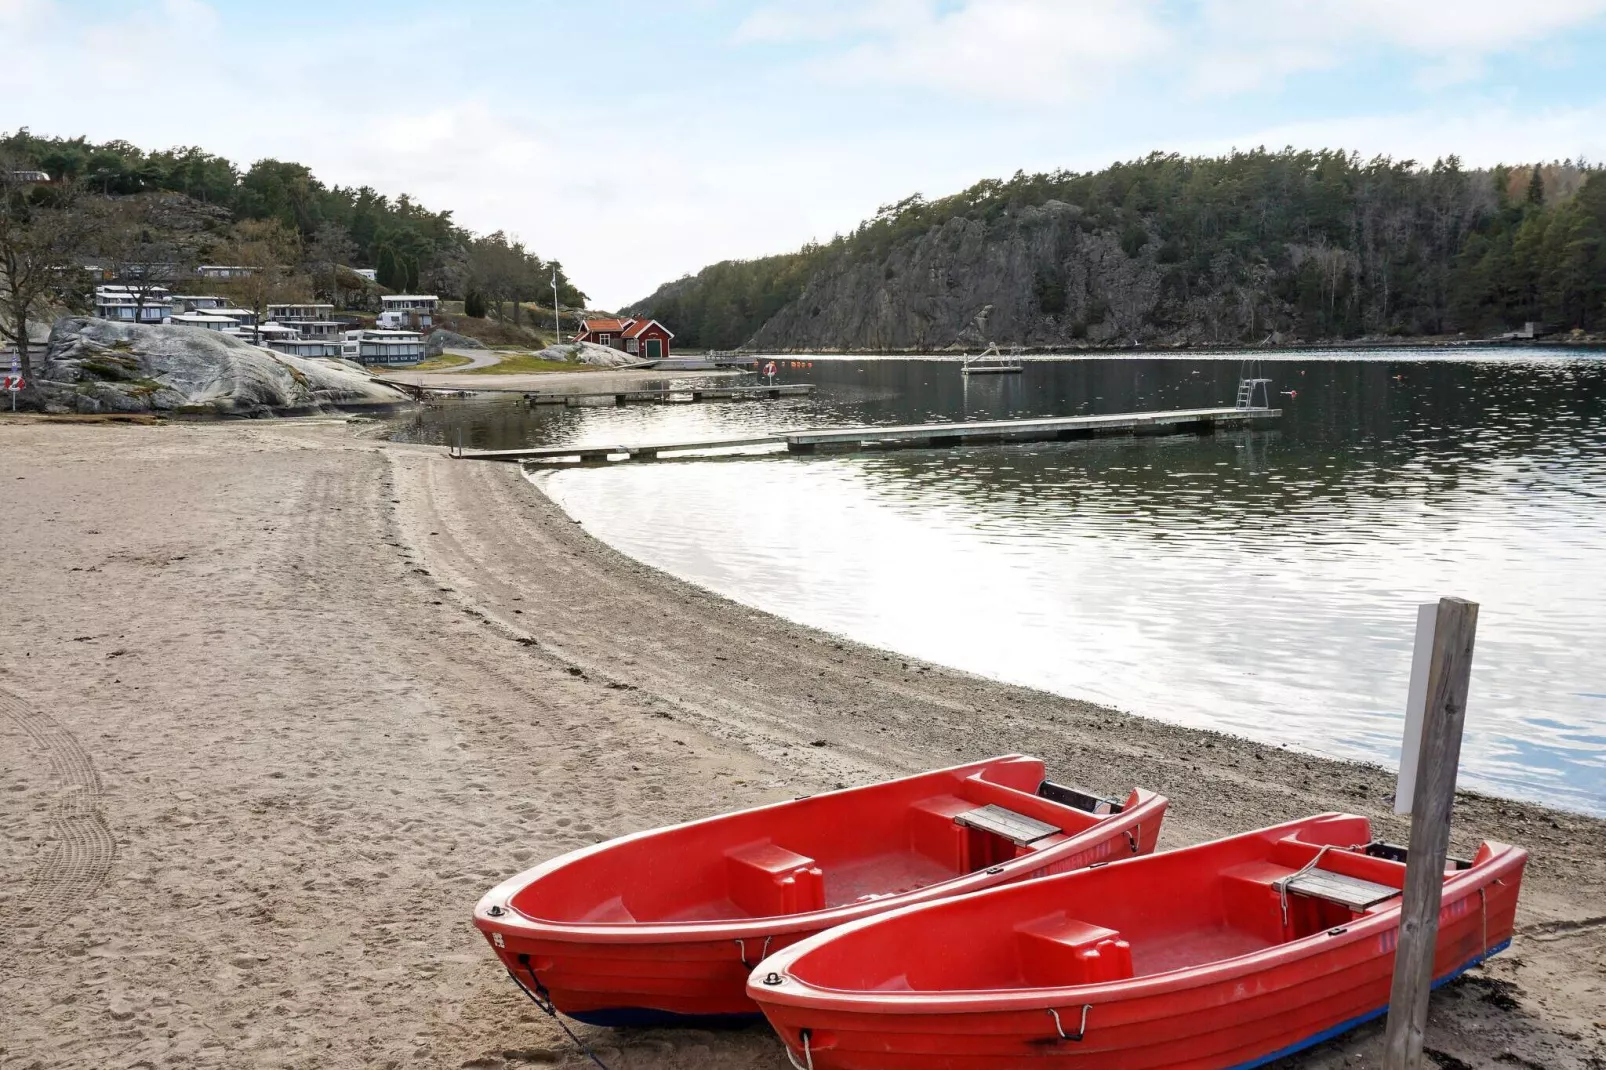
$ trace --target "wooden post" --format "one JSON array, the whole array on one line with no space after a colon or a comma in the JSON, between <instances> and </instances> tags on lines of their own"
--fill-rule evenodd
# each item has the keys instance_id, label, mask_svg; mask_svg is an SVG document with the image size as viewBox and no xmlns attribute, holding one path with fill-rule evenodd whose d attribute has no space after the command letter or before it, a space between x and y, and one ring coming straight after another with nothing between
<instances>
[{"instance_id":1,"label":"wooden post","mask_svg":"<svg viewBox=\"0 0 1606 1070\"><path fill-rule=\"evenodd\" d=\"M1458 598L1444 598L1438 604L1418 769L1412 807L1413 815L1398 941L1385 1037L1384 1070L1420 1070L1423 1064L1423 1045L1434 966L1443 881L1479 605Z\"/></svg>"}]
</instances>

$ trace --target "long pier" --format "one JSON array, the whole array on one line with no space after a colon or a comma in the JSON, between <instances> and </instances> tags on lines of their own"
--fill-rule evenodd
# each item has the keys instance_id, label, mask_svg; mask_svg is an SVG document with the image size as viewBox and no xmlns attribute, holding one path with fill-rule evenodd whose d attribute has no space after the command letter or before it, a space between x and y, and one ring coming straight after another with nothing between
<instances>
[{"instance_id":1,"label":"long pier","mask_svg":"<svg viewBox=\"0 0 1606 1070\"><path fill-rule=\"evenodd\" d=\"M532 405L546 404L574 406L589 406L597 403L619 405L634 403L671 403L688 400L694 402L725 400L776 399L783 397L806 396L813 393L814 385L809 383L792 384L724 386L676 386L648 389L577 392L524 392L524 399Z\"/></svg>"},{"instance_id":2,"label":"long pier","mask_svg":"<svg viewBox=\"0 0 1606 1070\"><path fill-rule=\"evenodd\" d=\"M662 454L762 446L783 447L791 453L810 453L829 448L868 449L934 448L998 442L1065 441L1102 436L1131 435L1208 434L1218 429L1249 426L1281 417L1281 409L1236 407L1084 416L791 430L756 436L631 445L603 443L588 445L451 453L461 459L509 462L535 462L574 459L584 462L605 462L617 457L627 460L659 460Z\"/></svg>"},{"instance_id":3,"label":"long pier","mask_svg":"<svg viewBox=\"0 0 1606 1070\"><path fill-rule=\"evenodd\" d=\"M811 383L740 385L673 385L655 388L567 391L539 391L491 386L456 387L434 386L370 376L371 381L401 390L420 400L430 397L466 396L472 394L516 395L532 405L563 405L571 407L603 407L639 403L696 403L720 400L759 400L812 395L816 387Z\"/></svg>"}]
</instances>

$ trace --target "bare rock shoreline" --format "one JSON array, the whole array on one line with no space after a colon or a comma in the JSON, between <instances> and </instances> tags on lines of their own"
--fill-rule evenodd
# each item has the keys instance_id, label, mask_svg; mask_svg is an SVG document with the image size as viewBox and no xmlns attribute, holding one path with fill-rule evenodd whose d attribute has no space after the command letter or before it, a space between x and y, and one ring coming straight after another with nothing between
<instances>
[{"instance_id":1,"label":"bare rock shoreline","mask_svg":"<svg viewBox=\"0 0 1606 1070\"><path fill-rule=\"evenodd\" d=\"M300 357L272 351L229 336L192 327L130 324L86 317L67 317L54 323L39 367L22 398L25 407L53 413L160 413L207 416L301 415L335 409L394 407L411 401L401 390L376 382L362 366L339 360Z\"/></svg>"},{"instance_id":2,"label":"bare rock shoreline","mask_svg":"<svg viewBox=\"0 0 1606 1070\"><path fill-rule=\"evenodd\" d=\"M0 418L0 591L0 944L0 1066L511 1067L586 1065L497 968L467 918L482 889L544 857L636 829L994 753L1036 752L1064 779L1109 791L1138 782L1173 798L1163 848L1334 808L1371 815L1390 839L1405 835L1386 803L1393 782L1386 772L1168 725L873 650L739 605L641 565L600 544L508 467L451 461L436 450L364 440L339 421L77 427ZM1489 836L1533 851L1514 947L1435 996L1428 1044L1441 1066L1597 1069L1606 1061L1606 821L1470 794L1457 807L1456 847ZM761 1028L731 1033L581 1029L612 1068L726 1069L785 1066L780 1047ZM1381 1032L1373 1025L1276 1065L1282 1070L1378 1066Z\"/></svg>"}]
</instances>

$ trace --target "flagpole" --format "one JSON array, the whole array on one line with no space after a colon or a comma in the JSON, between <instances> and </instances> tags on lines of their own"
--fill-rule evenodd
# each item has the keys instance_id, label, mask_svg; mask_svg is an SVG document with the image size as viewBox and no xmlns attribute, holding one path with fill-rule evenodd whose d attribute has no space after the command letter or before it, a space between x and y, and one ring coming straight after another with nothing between
<instances>
[{"instance_id":1,"label":"flagpole","mask_svg":"<svg viewBox=\"0 0 1606 1070\"><path fill-rule=\"evenodd\" d=\"M558 288L555 264L552 270L552 286L554 297L554 314L555 336L554 346L562 344L561 333L561 323L559 313Z\"/></svg>"}]
</instances>

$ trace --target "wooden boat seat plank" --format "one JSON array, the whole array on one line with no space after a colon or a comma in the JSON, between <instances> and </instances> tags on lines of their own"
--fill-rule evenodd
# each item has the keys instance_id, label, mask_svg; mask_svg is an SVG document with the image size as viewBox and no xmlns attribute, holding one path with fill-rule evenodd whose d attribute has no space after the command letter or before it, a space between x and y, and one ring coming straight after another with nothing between
<instances>
[{"instance_id":1,"label":"wooden boat seat plank","mask_svg":"<svg viewBox=\"0 0 1606 1070\"><path fill-rule=\"evenodd\" d=\"M1362 912L1380 903L1401 895L1401 890L1391 886L1321 869L1314 869L1290 878L1285 885L1288 893L1340 904L1356 912Z\"/></svg>"},{"instance_id":2,"label":"wooden boat seat plank","mask_svg":"<svg viewBox=\"0 0 1606 1070\"><path fill-rule=\"evenodd\" d=\"M995 834L1020 846L1027 846L1063 830L1057 827L995 804L990 804L960 814L954 819L959 824Z\"/></svg>"}]
</instances>

